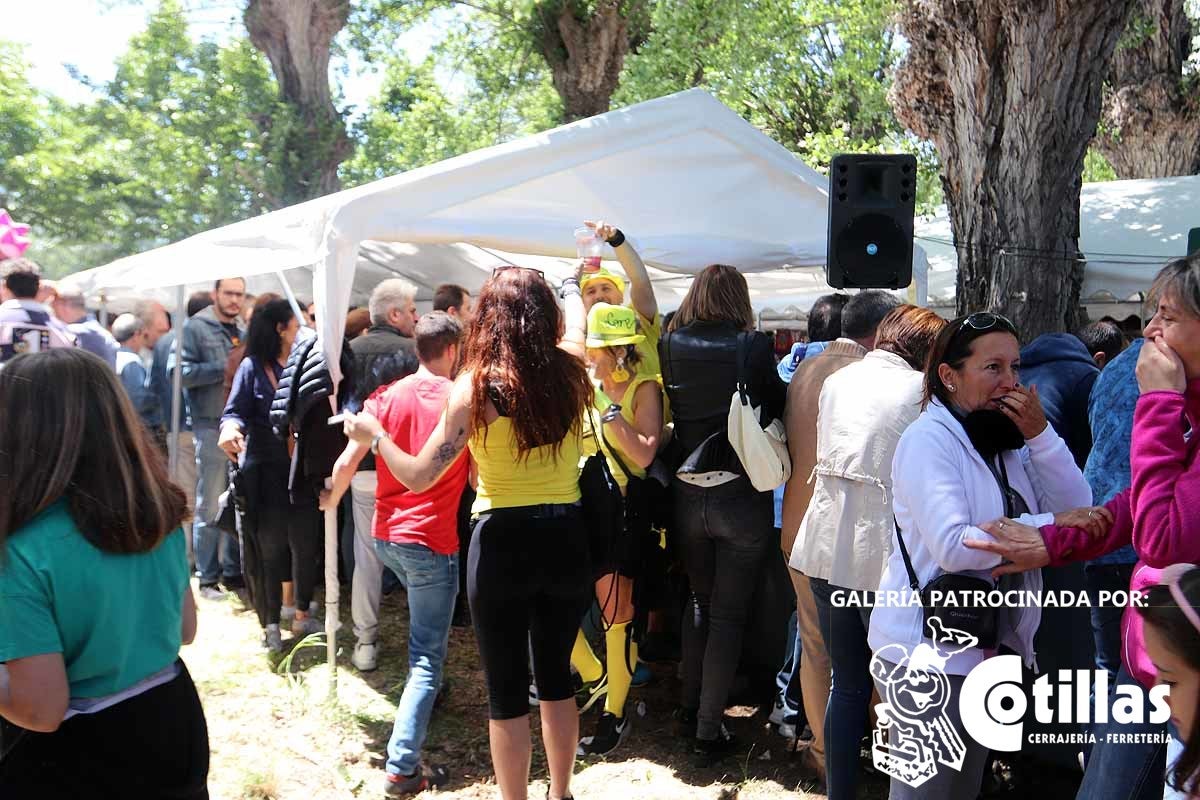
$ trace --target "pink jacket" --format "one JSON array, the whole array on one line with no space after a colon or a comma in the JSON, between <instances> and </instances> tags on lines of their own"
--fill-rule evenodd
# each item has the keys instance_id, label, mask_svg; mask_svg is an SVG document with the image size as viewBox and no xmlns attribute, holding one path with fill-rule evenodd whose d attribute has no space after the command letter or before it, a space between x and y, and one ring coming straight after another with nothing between
<instances>
[{"instance_id":1,"label":"pink jacket","mask_svg":"<svg viewBox=\"0 0 1200 800\"><path fill-rule=\"evenodd\" d=\"M1179 562L1200 563L1200 415L1200 378L1189 383L1185 396L1164 390L1145 393L1137 400L1130 455L1132 485L1105 504L1116 520L1106 536L1094 539L1085 530L1048 525L1041 528L1053 565L1091 559L1132 542L1139 559L1132 576L1130 589L1143 592L1159 582L1161 569ZM1154 685L1156 671L1145 650L1141 615L1127 607L1122 620L1122 660L1129 672L1145 687Z\"/></svg>"}]
</instances>

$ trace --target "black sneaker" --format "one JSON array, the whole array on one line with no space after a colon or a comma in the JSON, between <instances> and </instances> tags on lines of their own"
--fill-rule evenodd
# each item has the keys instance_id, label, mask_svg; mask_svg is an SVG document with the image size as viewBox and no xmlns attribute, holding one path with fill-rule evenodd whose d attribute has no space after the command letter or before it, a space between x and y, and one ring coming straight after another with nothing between
<instances>
[{"instance_id":1,"label":"black sneaker","mask_svg":"<svg viewBox=\"0 0 1200 800\"><path fill-rule=\"evenodd\" d=\"M607 755L619 746L629 728L629 723L627 717L618 718L612 713L605 711L598 720L594 735L582 738L577 749L577 755L581 756L596 755Z\"/></svg>"},{"instance_id":2,"label":"black sneaker","mask_svg":"<svg viewBox=\"0 0 1200 800\"><path fill-rule=\"evenodd\" d=\"M585 713L608 694L608 680L607 671L594 681L581 683L576 692L576 701L581 714Z\"/></svg>"},{"instance_id":3,"label":"black sneaker","mask_svg":"<svg viewBox=\"0 0 1200 800\"><path fill-rule=\"evenodd\" d=\"M389 797L403 797L417 794L430 788L436 788L445 784L449 779L449 770L443 766L434 766L421 764L415 774L410 776L387 774L384 787L384 794Z\"/></svg>"},{"instance_id":4,"label":"black sneaker","mask_svg":"<svg viewBox=\"0 0 1200 800\"><path fill-rule=\"evenodd\" d=\"M701 768L710 766L728 755L736 748L737 740L722 723L716 738L711 740L695 738L693 742L692 752L693 756L693 765Z\"/></svg>"},{"instance_id":5,"label":"black sneaker","mask_svg":"<svg viewBox=\"0 0 1200 800\"><path fill-rule=\"evenodd\" d=\"M220 582L226 591L236 592L240 590L244 590L246 586L243 576L240 574L235 575L227 575L222 577Z\"/></svg>"}]
</instances>

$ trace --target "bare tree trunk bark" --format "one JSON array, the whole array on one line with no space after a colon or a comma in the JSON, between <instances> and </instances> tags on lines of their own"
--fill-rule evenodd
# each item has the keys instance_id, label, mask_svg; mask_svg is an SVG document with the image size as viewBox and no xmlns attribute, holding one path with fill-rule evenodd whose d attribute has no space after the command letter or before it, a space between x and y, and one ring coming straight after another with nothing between
<instances>
[{"instance_id":1,"label":"bare tree trunk bark","mask_svg":"<svg viewBox=\"0 0 1200 800\"><path fill-rule=\"evenodd\" d=\"M627 13L643 13L640 2L629 3L633 10L624 8L623 0L601 0L582 22L579 16L588 13L571 2L541 4L540 13L555 15L542 28L541 51L551 70L552 82L562 101L564 109L564 121L570 122L608 111L620 77L626 55L640 45L645 35L640 25L630 26Z\"/></svg>"},{"instance_id":2,"label":"bare tree trunk bark","mask_svg":"<svg viewBox=\"0 0 1200 800\"><path fill-rule=\"evenodd\" d=\"M943 183L958 253L957 312L997 309L1013 319L1027 342L1040 334L1076 327L1083 265L1078 256L1079 204L1083 158L1100 114L1102 81L1133 0L903 0L899 26L911 47L897 71L890 99L899 120L919 135L934 140L943 164Z\"/></svg>"},{"instance_id":3,"label":"bare tree trunk bark","mask_svg":"<svg viewBox=\"0 0 1200 800\"><path fill-rule=\"evenodd\" d=\"M1200 78L1184 75L1183 68L1192 51L1193 26L1187 15L1183 0L1139 0L1122 41L1114 54L1105 91L1102 130L1097 139L1098 147L1120 178L1153 178L1200 173Z\"/></svg>"},{"instance_id":4,"label":"bare tree trunk bark","mask_svg":"<svg viewBox=\"0 0 1200 800\"><path fill-rule=\"evenodd\" d=\"M271 119L271 131L282 140L275 144L293 166L286 170L286 183L281 194L286 205L335 192L340 186L337 169L353 149L343 119L332 103L329 70L332 41L348 20L350 0L249 0L244 16L244 21L252 43L268 57L279 85L281 99L293 112L294 120Z\"/></svg>"}]
</instances>

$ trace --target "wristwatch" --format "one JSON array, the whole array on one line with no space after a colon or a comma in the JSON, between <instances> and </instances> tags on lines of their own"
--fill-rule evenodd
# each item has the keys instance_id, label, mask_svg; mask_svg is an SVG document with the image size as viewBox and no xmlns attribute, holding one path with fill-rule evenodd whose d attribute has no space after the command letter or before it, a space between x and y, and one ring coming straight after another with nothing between
<instances>
[{"instance_id":1,"label":"wristwatch","mask_svg":"<svg viewBox=\"0 0 1200 800\"><path fill-rule=\"evenodd\" d=\"M602 422L606 423L611 422L621 415L622 405L615 403L611 403L603 413L601 417Z\"/></svg>"},{"instance_id":2,"label":"wristwatch","mask_svg":"<svg viewBox=\"0 0 1200 800\"><path fill-rule=\"evenodd\" d=\"M385 438L390 439L388 432L380 432L373 437L370 446L370 450L373 455L378 455L380 442Z\"/></svg>"}]
</instances>

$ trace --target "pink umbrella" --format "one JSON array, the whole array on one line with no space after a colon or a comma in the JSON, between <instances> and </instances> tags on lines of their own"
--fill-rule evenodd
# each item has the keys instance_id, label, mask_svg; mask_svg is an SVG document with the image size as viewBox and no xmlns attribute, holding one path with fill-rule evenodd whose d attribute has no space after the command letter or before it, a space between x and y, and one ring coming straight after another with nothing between
<instances>
[{"instance_id":1,"label":"pink umbrella","mask_svg":"<svg viewBox=\"0 0 1200 800\"><path fill-rule=\"evenodd\" d=\"M30 229L28 225L13 221L6 209L0 209L0 260L17 258L21 256L31 243L28 234Z\"/></svg>"}]
</instances>

